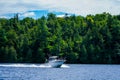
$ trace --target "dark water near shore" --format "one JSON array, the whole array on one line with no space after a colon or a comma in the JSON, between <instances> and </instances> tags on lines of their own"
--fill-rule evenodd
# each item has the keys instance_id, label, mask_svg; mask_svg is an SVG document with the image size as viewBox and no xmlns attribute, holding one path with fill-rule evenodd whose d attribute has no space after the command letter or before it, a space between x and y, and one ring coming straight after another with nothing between
<instances>
[{"instance_id":1,"label":"dark water near shore","mask_svg":"<svg viewBox=\"0 0 120 80\"><path fill-rule=\"evenodd\" d=\"M120 80L120 65L89 65L83 64L85 65L79 64L70 64L64 65L60 68L50 68L49 66L37 64L0 64L0 80Z\"/></svg>"}]
</instances>

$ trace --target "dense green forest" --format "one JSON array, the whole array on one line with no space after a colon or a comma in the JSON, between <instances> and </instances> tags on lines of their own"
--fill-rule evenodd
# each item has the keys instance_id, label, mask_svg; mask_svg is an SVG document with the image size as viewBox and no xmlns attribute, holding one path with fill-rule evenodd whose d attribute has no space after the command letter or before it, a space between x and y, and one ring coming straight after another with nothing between
<instances>
[{"instance_id":1,"label":"dense green forest","mask_svg":"<svg viewBox=\"0 0 120 80\"><path fill-rule=\"evenodd\" d=\"M112 15L108 13L105 13L93 15L87 15L86 17L80 16L74 16L76 15L68 16L66 13L64 17L57 17L55 14L49 13L47 17L42 17L38 19L35 19L27 17L23 19L19 19L18 14L15 15L14 18L7 19L3 18L0 18L0 61L1 63L14 62L18 62L23 63L21 62L28 63L41 63L45 62L46 58L46 55L55 55L66 58L66 63L88 63L93 64L91 63L98 64L110 64L108 63L115 64L120 64L120 15Z\"/></svg>"}]
</instances>

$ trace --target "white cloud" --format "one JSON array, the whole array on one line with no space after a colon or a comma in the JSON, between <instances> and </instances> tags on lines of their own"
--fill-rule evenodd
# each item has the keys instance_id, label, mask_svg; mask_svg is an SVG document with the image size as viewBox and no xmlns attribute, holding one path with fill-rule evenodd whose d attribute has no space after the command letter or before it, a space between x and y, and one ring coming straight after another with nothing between
<instances>
[{"instance_id":1,"label":"white cloud","mask_svg":"<svg viewBox=\"0 0 120 80\"><path fill-rule=\"evenodd\" d=\"M65 15L57 15L57 17L65 17Z\"/></svg>"},{"instance_id":2,"label":"white cloud","mask_svg":"<svg viewBox=\"0 0 120 80\"><path fill-rule=\"evenodd\" d=\"M64 12L73 13L80 15L94 14L98 13L107 12L114 14L119 14L120 12L120 0L0 0L0 8L1 6L0 10L0 12L1 10L0 15L7 13L16 13L21 12L19 13L33 10L47 9L45 10L54 11L60 11Z\"/></svg>"},{"instance_id":3,"label":"white cloud","mask_svg":"<svg viewBox=\"0 0 120 80\"><path fill-rule=\"evenodd\" d=\"M6 16L0 16L0 18L9 18Z\"/></svg>"},{"instance_id":4,"label":"white cloud","mask_svg":"<svg viewBox=\"0 0 120 80\"><path fill-rule=\"evenodd\" d=\"M27 12L19 15L21 16L19 17L34 17L35 15L35 13L33 12Z\"/></svg>"},{"instance_id":5,"label":"white cloud","mask_svg":"<svg viewBox=\"0 0 120 80\"><path fill-rule=\"evenodd\" d=\"M57 17L65 17L65 14L61 14L63 15L57 15ZM71 16L71 14L66 15L69 16Z\"/></svg>"}]
</instances>

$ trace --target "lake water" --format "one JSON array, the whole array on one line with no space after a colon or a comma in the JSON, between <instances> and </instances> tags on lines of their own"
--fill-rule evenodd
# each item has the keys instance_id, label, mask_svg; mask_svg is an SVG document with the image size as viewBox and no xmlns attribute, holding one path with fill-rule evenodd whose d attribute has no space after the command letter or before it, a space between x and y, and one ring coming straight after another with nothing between
<instances>
[{"instance_id":1,"label":"lake water","mask_svg":"<svg viewBox=\"0 0 120 80\"><path fill-rule=\"evenodd\" d=\"M65 64L60 68L50 68L50 67L43 64L42 65L38 64L0 64L0 80L120 80L120 65L93 65L83 64L85 65L81 64Z\"/></svg>"}]
</instances>

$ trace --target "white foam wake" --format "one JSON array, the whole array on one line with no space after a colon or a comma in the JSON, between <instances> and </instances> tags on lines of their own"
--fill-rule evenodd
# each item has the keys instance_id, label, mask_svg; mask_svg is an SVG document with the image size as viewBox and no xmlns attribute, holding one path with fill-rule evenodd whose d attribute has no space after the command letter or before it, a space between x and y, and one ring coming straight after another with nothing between
<instances>
[{"instance_id":1,"label":"white foam wake","mask_svg":"<svg viewBox=\"0 0 120 80\"><path fill-rule=\"evenodd\" d=\"M35 67L46 68L50 68L51 66L47 64L22 64L18 63L20 64L16 63L18 64L0 64L0 67ZM70 67L64 64L60 67L63 68L68 68Z\"/></svg>"},{"instance_id":2,"label":"white foam wake","mask_svg":"<svg viewBox=\"0 0 120 80\"><path fill-rule=\"evenodd\" d=\"M69 68L69 66L65 64L64 64L60 67L65 68Z\"/></svg>"}]
</instances>

